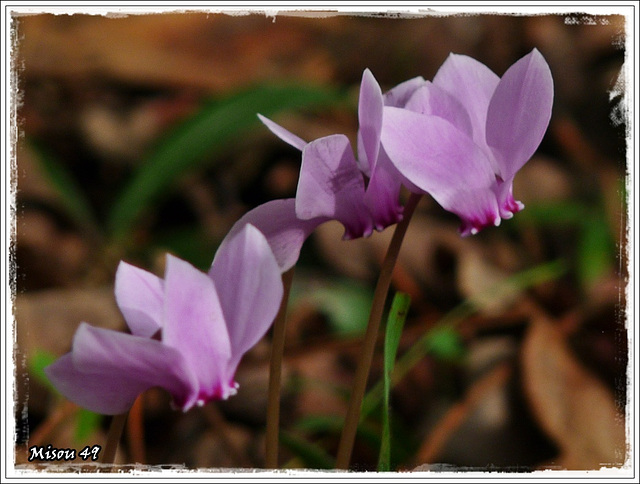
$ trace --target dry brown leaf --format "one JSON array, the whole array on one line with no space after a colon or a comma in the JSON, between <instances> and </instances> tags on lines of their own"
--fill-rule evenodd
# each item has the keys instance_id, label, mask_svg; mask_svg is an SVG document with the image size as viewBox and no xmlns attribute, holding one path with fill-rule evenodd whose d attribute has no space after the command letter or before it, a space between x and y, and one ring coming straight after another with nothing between
<instances>
[{"instance_id":1,"label":"dry brown leaf","mask_svg":"<svg viewBox=\"0 0 640 484\"><path fill-rule=\"evenodd\" d=\"M318 23L312 19L296 19L278 18L277 24L264 15L231 16L204 12L138 15L114 17L95 15L52 15L46 14L16 17L17 33L20 40L20 54L26 72L33 76L50 76L69 79L100 77L159 86L176 86L202 88L216 92L232 89L271 77L289 78L294 77L314 82L328 81L332 75L331 61L314 35ZM328 22L339 22L339 19L323 19L323 26Z\"/></svg>"},{"instance_id":2,"label":"dry brown leaf","mask_svg":"<svg viewBox=\"0 0 640 484\"><path fill-rule=\"evenodd\" d=\"M103 288L73 289L59 289L20 294L16 298L14 307L18 348L29 358L34 352L40 350L59 355L69 351L74 333L81 322L86 322L97 327L118 330L124 329L124 321L116 304L112 287Z\"/></svg>"},{"instance_id":3,"label":"dry brown leaf","mask_svg":"<svg viewBox=\"0 0 640 484\"><path fill-rule=\"evenodd\" d=\"M560 449L559 465L570 470L595 470L607 466L622 466L625 460L626 447L624 417L616 408L614 397L602 383L583 368L570 351L563 336L557 328L542 316L538 315L532 320L523 345L523 355L524 387L535 416L543 429L555 442Z\"/></svg>"},{"instance_id":4,"label":"dry brown leaf","mask_svg":"<svg viewBox=\"0 0 640 484\"><path fill-rule=\"evenodd\" d=\"M481 313L497 316L505 312L513 303L522 291L514 284L506 284L505 282L509 274L490 263L480 250L468 250L460 252L458 260L457 282L460 293L467 299L471 300Z\"/></svg>"},{"instance_id":5,"label":"dry brown leaf","mask_svg":"<svg viewBox=\"0 0 640 484\"><path fill-rule=\"evenodd\" d=\"M415 459L416 463L422 463L413 471L427 470L429 465L436 460L447 442L463 423L473 415L474 411L484 413L484 416L480 416L480 420L487 420L488 413L494 413L494 416L489 416L488 420L504 421L506 419L501 411L504 407L504 386L510 375L512 370L508 363L501 363L494 368L472 385L462 400L451 406L422 444Z\"/></svg>"}]
</instances>

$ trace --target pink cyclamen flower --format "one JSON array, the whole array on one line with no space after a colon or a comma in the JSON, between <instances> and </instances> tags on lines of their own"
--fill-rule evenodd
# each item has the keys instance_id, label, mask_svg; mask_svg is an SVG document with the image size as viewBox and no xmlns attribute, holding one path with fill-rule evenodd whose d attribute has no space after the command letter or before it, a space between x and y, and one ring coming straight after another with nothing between
<instances>
[{"instance_id":1,"label":"pink cyclamen flower","mask_svg":"<svg viewBox=\"0 0 640 484\"><path fill-rule=\"evenodd\" d=\"M263 233L251 225L246 225L225 241L218 251L208 274L200 271L181 259L168 255L164 279L124 262L119 265L116 275L115 290L116 301L132 334L98 328L82 323L75 334L71 351L46 368L45 372L55 387L68 399L85 408L101 414L118 414L126 412L139 394L152 387L162 387L172 395L174 405L184 411L214 399L224 399L236 393L235 372L243 355L263 337L275 318L283 295L281 272Z\"/></svg>"},{"instance_id":2,"label":"pink cyclamen flower","mask_svg":"<svg viewBox=\"0 0 640 484\"><path fill-rule=\"evenodd\" d=\"M258 114L262 122L281 139L302 152L302 164L295 198L270 201L251 210L235 224L230 233L235 233L248 223L256 226L266 235L283 273L296 263L302 246L307 237L321 224L330 220L338 220L345 228L344 239L350 239L369 236L374 229L381 230L401 220L403 208L399 199L402 184L412 186L394 167L380 146L383 106L403 107L413 92L425 83L424 79L418 77L400 84L383 95L379 85L370 71L366 69L363 74L360 92L358 112L360 126L358 134L358 160L354 155L348 138L341 134L327 136L308 143L274 122Z\"/></svg>"},{"instance_id":3,"label":"pink cyclamen flower","mask_svg":"<svg viewBox=\"0 0 640 484\"><path fill-rule=\"evenodd\" d=\"M384 106L402 107L409 98L410 94L425 82L422 78L416 78L399 85L384 95L370 70L366 69L363 74L360 90L358 110L359 125L358 140L358 160L354 155L350 141L345 135L339 134L323 137L308 143L272 121L259 115L264 124L281 139L302 151L302 161L295 201L295 213L300 220L339 220L345 227L344 239L351 239L370 236L374 228L380 231L402 219L402 206L399 199L402 178L380 148L383 111Z\"/></svg>"},{"instance_id":4,"label":"pink cyclamen flower","mask_svg":"<svg viewBox=\"0 0 640 484\"><path fill-rule=\"evenodd\" d=\"M485 226L499 224L501 220L510 218L524 206L511 195L514 176L536 151L548 127L553 103L553 81L549 67L540 52L535 49L510 67L501 78L481 63L467 56L451 54L438 71L432 83L427 82L413 92L403 108L385 106L381 136L382 146L399 172L418 188L430 194L444 208L458 215L462 220L461 235L475 234Z\"/></svg>"}]
</instances>

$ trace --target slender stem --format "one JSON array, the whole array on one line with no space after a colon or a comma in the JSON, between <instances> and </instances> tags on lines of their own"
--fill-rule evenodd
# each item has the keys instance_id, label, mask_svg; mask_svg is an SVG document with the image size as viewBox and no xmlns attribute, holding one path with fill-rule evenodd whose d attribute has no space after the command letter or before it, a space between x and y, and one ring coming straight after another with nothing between
<instances>
[{"instance_id":1,"label":"slender stem","mask_svg":"<svg viewBox=\"0 0 640 484\"><path fill-rule=\"evenodd\" d=\"M278 467L279 423L281 380L281 372L285 338L286 322L286 312L294 271L294 267L283 274L284 293L279 311L274 322L272 341L272 349L270 361L270 369L268 395L266 434L266 451L265 464L266 468L274 469Z\"/></svg>"},{"instance_id":2,"label":"slender stem","mask_svg":"<svg viewBox=\"0 0 640 484\"><path fill-rule=\"evenodd\" d=\"M113 464L114 462L118 444L123 432L128 413L128 412L122 414L113 416L110 425L107 437L107 440L101 462L104 464Z\"/></svg>"},{"instance_id":3,"label":"slender stem","mask_svg":"<svg viewBox=\"0 0 640 484\"><path fill-rule=\"evenodd\" d=\"M421 197L419 194L412 194L405 206L403 220L397 225L383 262L375 290L367 328L364 338L356 372L349 405L338 449L336 461L336 469L348 469L360 417L360 412L377 338L394 267L411 217Z\"/></svg>"},{"instance_id":4,"label":"slender stem","mask_svg":"<svg viewBox=\"0 0 640 484\"><path fill-rule=\"evenodd\" d=\"M135 401L129 412L129 417L127 421L127 433L129 448L129 455L134 463L144 464L146 460L145 454L144 437L144 403L145 393L141 393Z\"/></svg>"}]
</instances>

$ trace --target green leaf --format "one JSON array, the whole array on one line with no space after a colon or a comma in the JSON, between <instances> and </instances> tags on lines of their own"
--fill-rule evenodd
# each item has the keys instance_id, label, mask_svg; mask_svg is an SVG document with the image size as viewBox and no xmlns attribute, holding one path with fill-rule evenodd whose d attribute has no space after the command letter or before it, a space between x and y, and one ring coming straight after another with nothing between
<instances>
[{"instance_id":1,"label":"green leaf","mask_svg":"<svg viewBox=\"0 0 640 484\"><path fill-rule=\"evenodd\" d=\"M96 234L100 232L99 226L94 214L93 210L87 198L69 171L49 152L38 142L34 140L29 140L28 144L35 154L34 158L41 169L43 174L51 185L59 194L62 205L70 217L80 226Z\"/></svg>"},{"instance_id":2,"label":"green leaf","mask_svg":"<svg viewBox=\"0 0 640 484\"><path fill-rule=\"evenodd\" d=\"M303 461L305 467L312 469L331 469L335 466L333 458L328 454L321 447L302 438L285 431L280 431L280 442Z\"/></svg>"},{"instance_id":3,"label":"green leaf","mask_svg":"<svg viewBox=\"0 0 640 484\"><path fill-rule=\"evenodd\" d=\"M456 361L463 357L465 353L465 348L458 332L453 328L444 326L435 328L430 332L425 344L429 352L436 357L446 361Z\"/></svg>"},{"instance_id":4,"label":"green leaf","mask_svg":"<svg viewBox=\"0 0 640 484\"><path fill-rule=\"evenodd\" d=\"M583 222L582 231L577 250L578 254L577 269L578 275L581 282L584 286L589 287L608 271L612 268L615 256L614 251L615 244L612 240L610 233L610 228L604 215L588 217Z\"/></svg>"},{"instance_id":5,"label":"green leaf","mask_svg":"<svg viewBox=\"0 0 640 484\"><path fill-rule=\"evenodd\" d=\"M45 373L44 368L50 365L56 360L56 356L48 352L41 350L36 350L34 354L31 357L28 365L30 372L36 380L53 391L57 391L51 383Z\"/></svg>"},{"instance_id":6,"label":"green leaf","mask_svg":"<svg viewBox=\"0 0 640 484\"><path fill-rule=\"evenodd\" d=\"M390 401L391 379L401 335L408 312L410 304L410 296L405 293L399 292L395 294L389 314L385 334L384 357L384 371L383 380L384 386L382 416L382 438L379 456L378 467L378 471L391 471L391 435L389 414L390 410Z\"/></svg>"},{"instance_id":7,"label":"green leaf","mask_svg":"<svg viewBox=\"0 0 640 484\"><path fill-rule=\"evenodd\" d=\"M103 416L85 409L79 409L76 419L76 425L74 435L75 444L80 444L86 441L97 429L101 424Z\"/></svg>"},{"instance_id":8,"label":"green leaf","mask_svg":"<svg viewBox=\"0 0 640 484\"><path fill-rule=\"evenodd\" d=\"M519 213L514 219L518 224L534 223L538 225L556 225L579 224L583 220L587 213L587 209L583 204L572 202L561 201L557 202L544 202L528 204L525 210Z\"/></svg>"},{"instance_id":9,"label":"green leaf","mask_svg":"<svg viewBox=\"0 0 640 484\"><path fill-rule=\"evenodd\" d=\"M108 232L113 239L119 240L126 236L128 232L145 210L158 199L184 174L201 166L207 157L227 146L230 142L238 140L241 134L258 125L257 113L267 116L272 116L280 111L293 108L300 109L335 102L338 95L332 91L313 87L297 86L259 86L206 105L194 116L178 126L148 155L141 166L115 202L108 218Z\"/></svg>"}]
</instances>

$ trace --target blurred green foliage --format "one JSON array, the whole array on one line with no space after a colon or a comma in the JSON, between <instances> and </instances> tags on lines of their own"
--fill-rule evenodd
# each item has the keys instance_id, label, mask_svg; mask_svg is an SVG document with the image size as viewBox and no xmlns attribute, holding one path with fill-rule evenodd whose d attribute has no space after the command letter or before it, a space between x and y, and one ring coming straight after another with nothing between
<instances>
[{"instance_id":1,"label":"blurred green foliage","mask_svg":"<svg viewBox=\"0 0 640 484\"><path fill-rule=\"evenodd\" d=\"M378 471L391 471L391 438L390 415L390 407L391 379L400 340L405 322L409 309L411 300L409 295L398 291L395 295L390 309L385 331L384 355L383 362L384 367L383 382L382 427L381 443L378 464Z\"/></svg>"}]
</instances>

